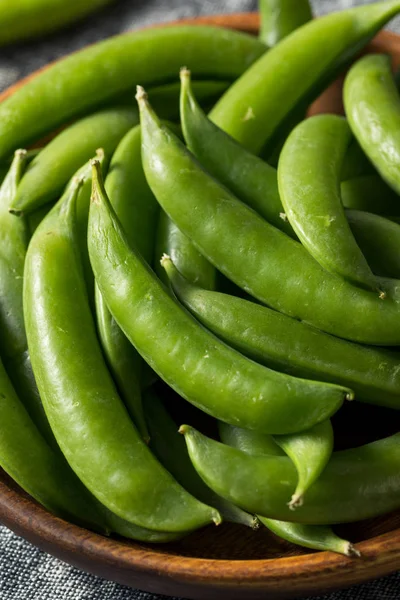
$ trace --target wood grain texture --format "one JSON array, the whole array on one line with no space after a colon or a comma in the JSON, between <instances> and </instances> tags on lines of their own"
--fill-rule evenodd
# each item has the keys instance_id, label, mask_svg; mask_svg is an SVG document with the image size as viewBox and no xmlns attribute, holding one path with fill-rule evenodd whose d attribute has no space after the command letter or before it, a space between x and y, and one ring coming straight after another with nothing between
<instances>
[{"instance_id":1,"label":"wood grain texture","mask_svg":"<svg viewBox=\"0 0 400 600\"><path fill-rule=\"evenodd\" d=\"M49 553L73 565L96 575L147 591L202 600L240 600L262 600L300 597L306 595L315 595L375 578L400 569L400 512L366 522L339 527L339 532L357 542L357 547L362 553L362 559L351 559L325 552L315 553L297 548L279 539L264 529L254 532L242 526L225 524L217 528L209 527L173 544L154 546L101 536L54 517L23 492L4 472L0 471L0 521L15 532ZM184 20L180 23L209 24L228 27L257 34L259 22L257 13L215 16ZM368 51L391 53L396 67L400 62L400 37L383 31L369 46ZM341 112L341 78L312 106L312 112ZM375 433L382 433L377 426L373 408L366 408L363 423L369 422ZM0 102L13 93L28 80L36 76L36 72L0 94ZM348 425L339 442L345 444L348 438L354 439L354 430Z\"/></svg>"}]
</instances>

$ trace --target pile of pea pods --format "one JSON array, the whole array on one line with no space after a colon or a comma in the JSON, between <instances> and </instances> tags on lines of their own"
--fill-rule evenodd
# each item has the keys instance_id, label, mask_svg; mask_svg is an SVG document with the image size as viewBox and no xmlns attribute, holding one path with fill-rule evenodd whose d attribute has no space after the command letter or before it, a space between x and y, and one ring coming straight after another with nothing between
<instances>
[{"instance_id":1,"label":"pile of pea pods","mask_svg":"<svg viewBox=\"0 0 400 600\"><path fill-rule=\"evenodd\" d=\"M400 9L400 0L372 3L313 20L308 0L262 0L260 38L222 28L186 25L149 29L106 40L59 61L25 83L0 105L0 156L3 180L0 193L0 466L32 497L57 516L107 535L117 534L145 542L170 542L222 519L257 529L264 527L293 544L358 556L357 548L334 533L330 526L375 517L400 509L400 433L349 450L333 451L335 432L330 419L349 401L374 404L392 421L400 403L400 97L389 56L372 54L356 59L361 49ZM343 95L346 117L328 114L306 118L308 105L348 66ZM207 414L220 438L210 438L194 410L192 425L176 423L164 398L169 390ZM40 139L62 129L43 147Z\"/></svg>"}]
</instances>

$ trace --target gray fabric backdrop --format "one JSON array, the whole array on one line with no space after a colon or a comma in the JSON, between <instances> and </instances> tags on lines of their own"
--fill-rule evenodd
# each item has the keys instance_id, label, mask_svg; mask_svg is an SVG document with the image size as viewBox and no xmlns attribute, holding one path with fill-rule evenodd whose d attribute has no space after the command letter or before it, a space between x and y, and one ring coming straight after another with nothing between
<instances>
[{"instance_id":1,"label":"gray fabric backdrop","mask_svg":"<svg viewBox=\"0 0 400 600\"><path fill-rule=\"evenodd\" d=\"M0 90L46 63L85 45L122 31L158 22L203 14L255 10L257 3L253 0L170 0L117 0L115 5L63 33L48 37L45 41L15 46L1 51L0 62ZM0 526L0 600L155 600L160 597L124 587L86 574L40 551L5 528ZM400 600L400 572L377 581L319 598L325 600ZM367 4L370 0L311 0L316 15L358 4ZM392 22L391 27L400 31L400 20Z\"/></svg>"}]
</instances>

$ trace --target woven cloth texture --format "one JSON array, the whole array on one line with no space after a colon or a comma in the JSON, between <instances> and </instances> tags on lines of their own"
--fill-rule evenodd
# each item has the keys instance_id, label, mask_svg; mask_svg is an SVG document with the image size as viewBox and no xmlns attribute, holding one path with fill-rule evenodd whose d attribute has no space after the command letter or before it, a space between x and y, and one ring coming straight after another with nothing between
<instances>
[{"instance_id":1,"label":"woven cloth texture","mask_svg":"<svg viewBox=\"0 0 400 600\"><path fill-rule=\"evenodd\" d=\"M164 21L204 14L255 10L258 4L253 0L127 0L117 0L114 5L89 18L84 22L65 31L48 37L43 41L13 46L2 50L0 58L0 90L4 89L19 79L47 63L86 45L120 32ZM128 588L84 573L42 552L4 527L0 526L0 600L154 600L167 598ZM357 586L328 595L318 596L319 600L400 600L400 572L361 586ZM314 13L318 15L360 4L369 4L368 0L312 0ZM390 28L400 33L400 19L392 21Z\"/></svg>"}]
</instances>

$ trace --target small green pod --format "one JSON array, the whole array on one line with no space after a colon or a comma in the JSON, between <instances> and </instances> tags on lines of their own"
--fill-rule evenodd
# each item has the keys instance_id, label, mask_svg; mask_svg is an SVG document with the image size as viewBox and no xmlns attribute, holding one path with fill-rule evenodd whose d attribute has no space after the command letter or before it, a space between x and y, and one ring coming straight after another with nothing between
<instances>
[{"instance_id":1,"label":"small green pod","mask_svg":"<svg viewBox=\"0 0 400 600\"><path fill-rule=\"evenodd\" d=\"M88 240L90 257L97 282L111 313L125 334L147 362L162 379L183 397L206 412L221 420L269 433L289 433L306 429L332 415L351 394L348 389L288 377L265 368L247 359L221 342L202 327L169 293L137 252L129 246L102 185L99 167L94 161L94 186L90 211Z\"/></svg>"},{"instance_id":2,"label":"small green pod","mask_svg":"<svg viewBox=\"0 0 400 600\"><path fill-rule=\"evenodd\" d=\"M161 210L160 212L156 239L155 262L155 270L157 274L164 283L168 282L164 269L161 265L160 259L164 254L169 255L188 280L199 284L202 288L213 290L216 286L216 270L210 262L201 254L187 237L179 229L171 219Z\"/></svg>"},{"instance_id":3,"label":"small green pod","mask_svg":"<svg viewBox=\"0 0 400 600\"><path fill-rule=\"evenodd\" d=\"M266 53L239 78L227 91L211 111L210 116L214 122L252 152L258 153L293 109L306 100L310 102L332 81L348 62L386 23L400 12L400 2L396 0L383 3L379 2L327 15L311 21L291 34ZM323 40L324 49L321 53L321 40Z\"/></svg>"},{"instance_id":4,"label":"small green pod","mask_svg":"<svg viewBox=\"0 0 400 600\"><path fill-rule=\"evenodd\" d=\"M399 134L400 124L400 96L391 69L391 57L381 54L370 54L356 61L346 76L343 93L344 104L347 118L354 134L363 150L382 177L399 195L400 192L400 138Z\"/></svg>"},{"instance_id":5,"label":"small green pod","mask_svg":"<svg viewBox=\"0 0 400 600\"><path fill-rule=\"evenodd\" d=\"M340 197L340 174L346 150L351 138L351 131L345 118L335 115L318 115L303 121L291 132L281 152L278 167L278 184L280 197L288 220L302 243L310 253L325 269L342 277L354 284L372 290L377 290L377 282L350 229Z\"/></svg>"},{"instance_id":6,"label":"small green pod","mask_svg":"<svg viewBox=\"0 0 400 600\"><path fill-rule=\"evenodd\" d=\"M185 436L190 457L195 468L206 484L223 497L250 512L278 520L310 524L322 525L357 521L378 516L400 508L400 433L357 448L334 453L324 472L308 492L307 501L293 513L285 502L296 487L297 472L291 460L285 457L251 455L208 438L191 427L184 425L179 429Z\"/></svg>"},{"instance_id":7,"label":"small green pod","mask_svg":"<svg viewBox=\"0 0 400 600\"><path fill-rule=\"evenodd\" d=\"M259 0L260 26L259 38L269 47L273 47L284 38L301 26L312 19L312 12L309 0Z\"/></svg>"},{"instance_id":8,"label":"small green pod","mask_svg":"<svg viewBox=\"0 0 400 600\"><path fill-rule=\"evenodd\" d=\"M24 285L24 315L33 368L46 413L59 446L73 469L84 484L98 500L119 517L141 527L169 533L184 533L221 519L217 511L199 502L184 490L160 464L151 453L133 424L119 396L103 359L88 301L76 240L75 203L82 180L76 179L63 197L43 221L32 238L26 258ZM98 170L102 169L97 159Z\"/></svg>"},{"instance_id":9,"label":"small green pod","mask_svg":"<svg viewBox=\"0 0 400 600\"><path fill-rule=\"evenodd\" d=\"M183 437L178 432L178 427L153 389L149 389L145 391L143 404L150 435L150 448L164 466L184 488L201 501L216 508L225 520L244 525L255 529L258 525L257 518L243 511L214 493L211 489L207 487L199 476L191 463Z\"/></svg>"},{"instance_id":10,"label":"small green pod","mask_svg":"<svg viewBox=\"0 0 400 600\"><path fill-rule=\"evenodd\" d=\"M303 504L305 494L308 490L317 480L325 468L332 454L334 438L331 422L329 420L314 426L308 430L300 433L284 436L275 436L274 440L285 452L293 462L298 472L298 483L290 501L289 506L292 510L296 509Z\"/></svg>"},{"instance_id":11,"label":"small green pod","mask_svg":"<svg viewBox=\"0 0 400 600\"><path fill-rule=\"evenodd\" d=\"M383 349L359 345L334 337L306 324L253 302L226 294L204 290L191 284L181 275L170 260L164 260L163 263L175 294L186 308L206 327L227 343L249 357L276 370L311 379L340 383L354 389L357 399L377 405L400 409L400 362L398 353Z\"/></svg>"}]
</instances>

